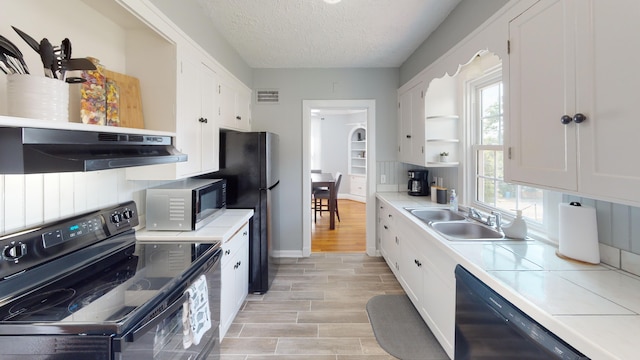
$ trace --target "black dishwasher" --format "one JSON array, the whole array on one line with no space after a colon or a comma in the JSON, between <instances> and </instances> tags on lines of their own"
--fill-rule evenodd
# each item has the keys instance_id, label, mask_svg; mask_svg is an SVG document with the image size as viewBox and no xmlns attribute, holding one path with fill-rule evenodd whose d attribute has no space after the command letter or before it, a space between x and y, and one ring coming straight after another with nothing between
<instances>
[{"instance_id":1,"label":"black dishwasher","mask_svg":"<svg viewBox=\"0 0 640 360\"><path fill-rule=\"evenodd\" d=\"M470 273L464 267L457 265L455 270L456 284L455 343L455 360L499 360L560 359L567 360L580 359L589 359L551 332L542 326Z\"/></svg>"}]
</instances>

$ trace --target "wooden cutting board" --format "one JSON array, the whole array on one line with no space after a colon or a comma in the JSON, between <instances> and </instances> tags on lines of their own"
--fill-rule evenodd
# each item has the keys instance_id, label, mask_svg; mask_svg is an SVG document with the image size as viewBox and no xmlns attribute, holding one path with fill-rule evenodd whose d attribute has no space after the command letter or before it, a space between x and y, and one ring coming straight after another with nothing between
<instances>
[{"instance_id":1,"label":"wooden cutting board","mask_svg":"<svg viewBox=\"0 0 640 360\"><path fill-rule=\"evenodd\" d=\"M119 110L120 126L123 127L144 129L144 120L142 108L140 85L139 79L131 76L111 71L105 69L104 73L107 79L116 82L119 92Z\"/></svg>"}]
</instances>

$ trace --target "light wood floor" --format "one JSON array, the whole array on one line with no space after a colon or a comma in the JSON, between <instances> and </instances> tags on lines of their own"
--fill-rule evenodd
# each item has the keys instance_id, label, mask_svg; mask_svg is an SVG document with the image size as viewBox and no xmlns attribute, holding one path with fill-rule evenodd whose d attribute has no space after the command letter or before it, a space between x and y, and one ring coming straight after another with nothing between
<instances>
[{"instance_id":1,"label":"light wood floor","mask_svg":"<svg viewBox=\"0 0 640 360\"><path fill-rule=\"evenodd\" d=\"M311 210L312 214L312 235L311 243L312 252L366 252L366 204L351 200L341 199L337 201L340 215L340 222L336 219L336 225L334 230L329 230L329 213L324 211L321 217L318 213L317 222L313 223L313 210Z\"/></svg>"},{"instance_id":2,"label":"light wood floor","mask_svg":"<svg viewBox=\"0 0 640 360\"><path fill-rule=\"evenodd\" d=\"M353 253L315 253L305 258L281 258L279 268L270 290L265 295L249 294L221 344L221 360L391 360L396 359L384 351L376 341L366 311L366 304L371 297L383 294L404 294L403 290L383 258Z\"/></svg>"}]
</instances>

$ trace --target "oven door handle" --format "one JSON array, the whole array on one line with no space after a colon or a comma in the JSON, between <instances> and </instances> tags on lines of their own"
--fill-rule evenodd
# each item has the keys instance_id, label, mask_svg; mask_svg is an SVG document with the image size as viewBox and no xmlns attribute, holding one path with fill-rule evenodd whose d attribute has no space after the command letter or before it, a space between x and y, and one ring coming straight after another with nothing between
<instances>
[{"instance_id":1,"label":"oven door handle","mask_svg":"<svg viewBox=\"0 0 640 360\"><path fill-rule=\"evenodd\" d=\"M125 338L125 342L134 342L145 334L154 327L176 311L188 300L188 295L185 293L178 299L156 316L154 317L148 322L127 335Z\"/></svg>"}]
</instances>

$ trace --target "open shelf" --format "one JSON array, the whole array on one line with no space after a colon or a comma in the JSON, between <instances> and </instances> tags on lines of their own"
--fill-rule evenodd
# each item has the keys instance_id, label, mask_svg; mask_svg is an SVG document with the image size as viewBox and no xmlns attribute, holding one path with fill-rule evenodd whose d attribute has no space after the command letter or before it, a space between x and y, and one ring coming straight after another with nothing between
<instances>
[{"instance_id":1,"label":"open shelf","mask_svg":"<svg viewBox=\"0 0 640 360\"><path fill-rule=\"evenodd\" d=\"M459 119L459 116L457 115L436 115L432 116L428 116L427 115L426 120L432 120L443 119L452 120Z\"/></svg>"},{"instance_id":2,"label":"open shelf","mask_svg":"<svg viewBox=\"0 0 640 360\"><path fill-rule=\"evenodd\" d=\"M457 143L461 140L457 139L428 139L425 141L430 142L442 142L453 143Z\"/></svg>"}]
</instances>

